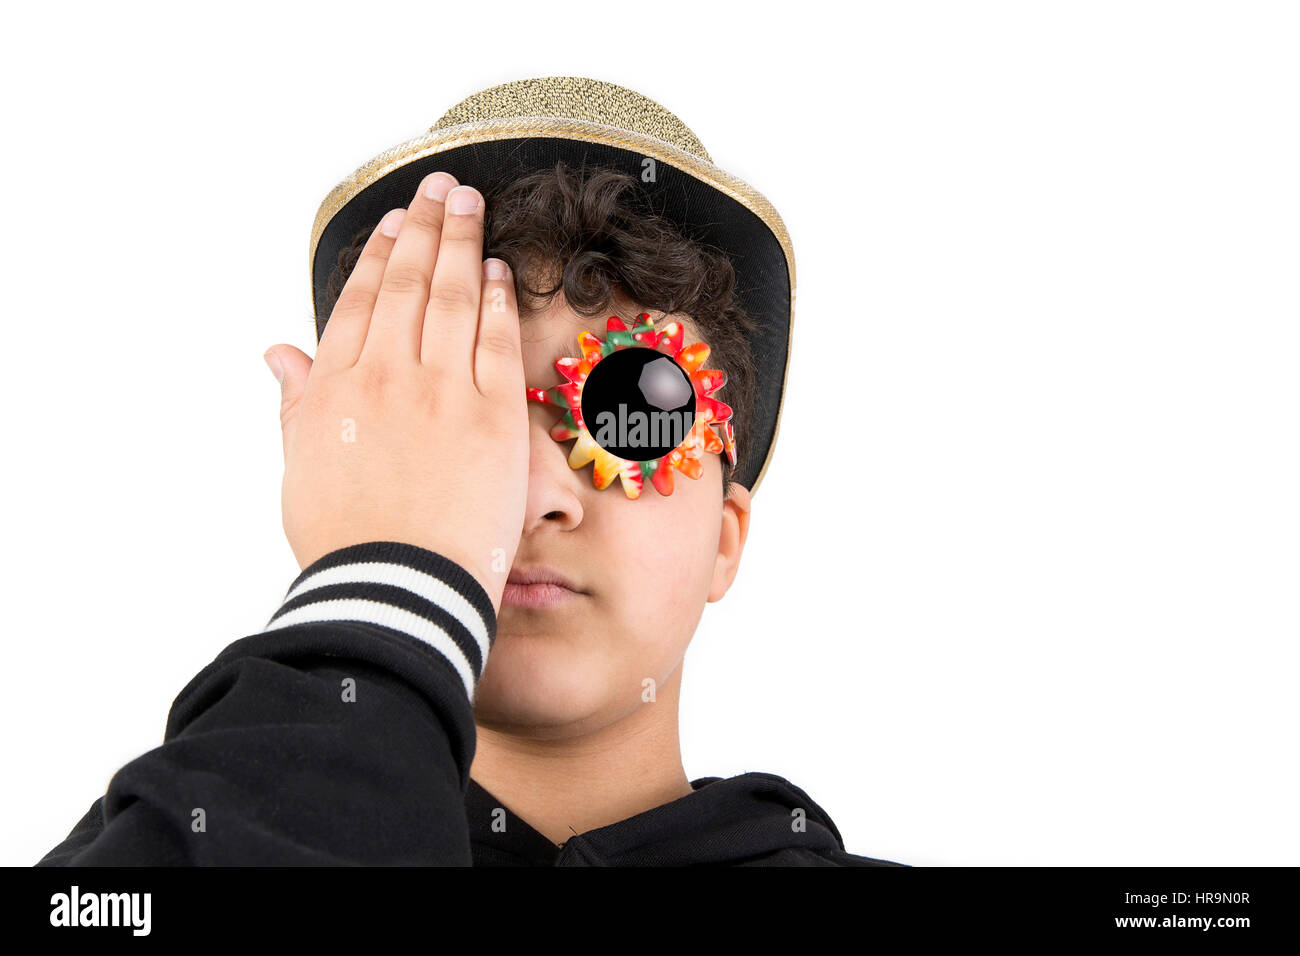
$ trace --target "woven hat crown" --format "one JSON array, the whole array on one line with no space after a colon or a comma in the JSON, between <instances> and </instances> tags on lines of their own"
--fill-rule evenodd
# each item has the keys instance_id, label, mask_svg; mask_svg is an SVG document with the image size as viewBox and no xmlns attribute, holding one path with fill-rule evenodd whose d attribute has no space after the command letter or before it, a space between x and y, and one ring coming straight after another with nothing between
<instances>
[{"instance_id":1,"label":"woven hat crown","mask_svg":"<svg viewBox=\"0 0 1300 956\"><path fill-rule=\"evenodd\" d=\"M428 131L433 132L451 126L488 120L506 120L523 117L559 117L600 124L657 138L711 163L712 159L694 133L672 113L648 97L615 84L582 77L544 77L504 83L476 93L462 100L445 113Z\"/></svg>"}]
</instances>

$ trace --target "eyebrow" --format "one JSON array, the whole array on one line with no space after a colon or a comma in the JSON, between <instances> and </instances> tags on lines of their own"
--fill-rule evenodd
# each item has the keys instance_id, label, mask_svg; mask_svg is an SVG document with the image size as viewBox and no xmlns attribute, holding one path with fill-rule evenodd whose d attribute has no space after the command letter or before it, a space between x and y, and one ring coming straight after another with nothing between
<instances>
[{"instance_id":1,"label":"eyebrow","mask_svg":"<svg viewBox=\"0 0 1300 956\"><path fill-rule=\"evenodd\" d=\"M554 371L558 375L560 374L556 368L556 363L559 359L581 354L581 350L576 342L570 347L562 344L548 356L547 365L548 370Z\"/></svg>"},{"instance_id":2,"label":"eyebrow","mask_svg":"<svg viewBox=\"0 0 1300 956\"><path fill-rule=\"evenodd\" d=\"M581 358L583 353L575 335L569 339L562 341L548 357L547 368L563 380L555 366L558 359L566 357L574 357ZM605 333L605 320L601 319L598 323L593 321L590 330L602 338ZM695 334L689 323L682 321L684 335L683 344L687 344L688 340ZM621 316L629 329L631 325L628 318ZM658 324L660 328L665 324L661 316Z\"/></svg>"}]
</instances>

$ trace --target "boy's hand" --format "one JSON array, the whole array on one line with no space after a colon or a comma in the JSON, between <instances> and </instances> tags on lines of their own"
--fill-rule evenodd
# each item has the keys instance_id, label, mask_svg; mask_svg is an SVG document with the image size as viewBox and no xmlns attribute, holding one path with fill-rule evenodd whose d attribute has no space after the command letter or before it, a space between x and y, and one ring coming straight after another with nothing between
<instances>
[{"instance_id":1,"label":"boy's hand","mask_svg":"<svg viewBox=\"0 0 1300 956\"><path fill-rule=\"evenodd\" d=\"M293 346L274 345L265 358L281 382L285 472L282 491L283 524L290 545L302 569L334 549L370 541L393 540L430 548L461 564L483 585L497 610L522 532L529 468L529 425L514 284L508 274L488 280L482 256L484 201L475 189L459 186L446 172L427 176L407 210L393 210L370 237L330 316L313 361Z\"/></svg>"}]
</instances>

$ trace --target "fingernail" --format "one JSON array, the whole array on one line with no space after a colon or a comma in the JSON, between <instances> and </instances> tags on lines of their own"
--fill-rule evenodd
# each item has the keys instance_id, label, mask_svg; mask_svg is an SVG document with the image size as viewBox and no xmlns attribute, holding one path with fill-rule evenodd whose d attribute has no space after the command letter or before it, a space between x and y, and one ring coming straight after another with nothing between
<instances>
[{"instance_id":1,"label":"fingernail","mask_svg":"<svg viewBox=\"0 0 1300 956\"><path fill-rule=\"evenodd\" d=\"M264 359L267 365L275 377L278 383L283 384L284 373L282 365L278 358L271 351L264 353Z\"/></svg>"},{"instance_id":2,"label":"fingernail","mask_svg":"<svg viewBox=\"0 0 1300 956\"><path fill-rule=\"evenodd\" d=\"M445 172L437 172L426 177L423 182L422 187L423 194L428 198L440 202L444 201L449 191L458 185L454 177Z\"/></svg>"},{"instance_id":3,"label":"fingernail","mask_svg":"<svg viewBox=\"0 0 1300 956\"><path fill-rule=\"evenodd\" d=\"M459 215L473 214L477 212L481 201L481 197L477 190L468 186L458 186L450 191L447 201L447 208L451 213Z\"/></svg>"},{"instance_id":4,"label":"fingernail","mask_svg":"<svg viewBox=\"0 0 1300 956\"><path fill-rule=\"evenodd\" d=\"M379 226L379 231L384 235L391 238L395 238L398 234L406 211L402 209L392 209L382 219Z\"/></svg>"},{"instance_id":5,"label":"fingernail","mask_svg":"<svg viewBox=\"0 0 1300 956\"><path fill-rule=\"evenodd\" d=\"M489 258L484 261L484 274L487 279L492 280L500 280L505 279L508 273L508 268L506 263L502 260L495 258Z\"/></svg>"}]
</instances>

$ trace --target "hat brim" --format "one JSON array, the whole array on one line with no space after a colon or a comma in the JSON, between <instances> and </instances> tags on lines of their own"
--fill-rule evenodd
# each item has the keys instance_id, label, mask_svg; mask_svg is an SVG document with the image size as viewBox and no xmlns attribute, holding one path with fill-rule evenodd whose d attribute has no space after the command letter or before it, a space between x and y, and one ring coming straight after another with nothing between
<instances>
[{"instance_id":1,"label":"hat brim","mask_svg":"<svg viewBox=\"0 0 1300 956\"><path fill-rule=\"evenodd\" d=\"M322 203L313 226L310 253L315 333L318 341L329 316L321 315L330 273L358 231L376 223L389 209L406 207L423 177L440 169L484 193L532 171L552 168L559 159L574 167L607 166L641 174L645 157L655 159L655 200L665 216L681 226L689 237L724 250L735 265L737 297L757 326L749 341L756 365L758 393L749 452L734 479L754 494L767 470L777 439L789 362L795 288L794 254L784 224L770 203L749 185L715 166L661 140L598 123L543 117L527 117L460 124L431 131L378 155L333 189Z\"/></svg>"}]
</instances>

